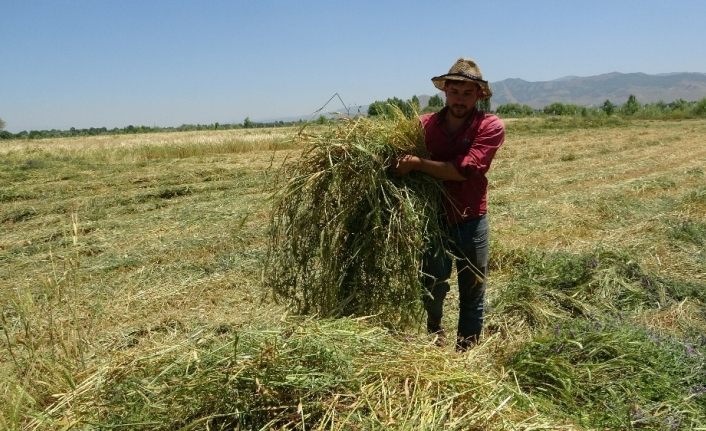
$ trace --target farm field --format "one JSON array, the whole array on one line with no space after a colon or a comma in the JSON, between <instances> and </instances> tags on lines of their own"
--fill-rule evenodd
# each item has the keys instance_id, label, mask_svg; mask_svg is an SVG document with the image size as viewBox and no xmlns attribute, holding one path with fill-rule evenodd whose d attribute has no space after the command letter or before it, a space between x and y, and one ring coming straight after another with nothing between
<instances>
[{"instance_id":1,"label":"farm field","mask_svg":"<svg viewBox=\"0 0 706 431\"><path fill-rule=\"evenodd\" d=\"M0 142L0 325L0 429L470 429L706 429L706 120L616 122L598 127L587 122L544 119L508 120L506 145L499 151L490 174L491 267L486 334L481 344L463 356L435 346L421 330L401 334L371 325L364 318L328 320L290 315L262 289L262 265L266 253L271 194L280 179L276 171L283 161L296 158L300 150L291 140L297 129L259 129ZM454 295L447 302L445 327L455 328Z\"/></svg>"}]
</instances>

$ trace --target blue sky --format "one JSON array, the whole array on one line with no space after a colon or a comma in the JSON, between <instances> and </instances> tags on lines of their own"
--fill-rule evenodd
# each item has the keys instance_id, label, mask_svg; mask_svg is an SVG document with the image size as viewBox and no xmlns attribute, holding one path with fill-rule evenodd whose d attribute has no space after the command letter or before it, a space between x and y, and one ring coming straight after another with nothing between
<instances>
[{"instance_id":1,"label":"blue sky","mask_svg":"<svg viewBox=\"0 0 706 431\"><path fill-rule=\"evenodd\" d=\"M459 56L476 58L487 80L496 81L512 77L538 82L570 75L586 76L611 72L706 72L706 0L597 0L586 2L566 0L504 1L328 1L50 0L0 0L0 115L9 131L138 125L177 126L184 123L242 122L245 117L260 120L312 113L337 92L347 104L367 104L375 100L435 93L429 78L444 73ZM331 110L342 108L332 101Z\"/></svg>"}]
</instances>

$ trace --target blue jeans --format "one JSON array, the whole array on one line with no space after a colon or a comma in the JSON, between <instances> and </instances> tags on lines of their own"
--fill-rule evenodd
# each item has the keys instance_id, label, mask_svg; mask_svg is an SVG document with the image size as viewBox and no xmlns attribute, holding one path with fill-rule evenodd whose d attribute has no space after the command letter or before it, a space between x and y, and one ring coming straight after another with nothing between
<instances>
[{"instance_id":1,"label":"blue jeans","mask_svg":"<svg viewBox=\"0 0 706 431\"><path fill-rule=\"evenodd\" d=\"M484 216L455 225L447 226L448 240L444 243L431 245L423 259L423 282L429 292L424 297L424 303L427 313L427 329L430 333L441 332L441 324L444 300L450 289L448 281L452 271L452 264L455 259L458 277L459 297L459 311L457 347L463 350L477 342L482 330L489 249L489 228L487 216Z\"/></svg>"}]
</instances>

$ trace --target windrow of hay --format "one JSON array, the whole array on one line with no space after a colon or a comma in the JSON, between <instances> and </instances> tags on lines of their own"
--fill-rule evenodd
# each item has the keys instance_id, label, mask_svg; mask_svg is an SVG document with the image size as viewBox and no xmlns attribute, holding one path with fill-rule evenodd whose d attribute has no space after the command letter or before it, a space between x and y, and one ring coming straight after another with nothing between
<instances>
[{"instance_id":1,"label":"windrow of hay","mask_svg":"<svg viewBox=\"0 0 706 431\"><path fill-rule=\"evenodd\" d=\"M360 319L291 319L279 328L233 332L220 330L201 331L182 343L139 355L126 354L84 376L71 391L55 395L55 402L28 424L27 430L49 429L216 430L248 429L253 430L294 429L313 430L390 429L501 430L572 429L546 418L527 405L527 400L510 377L488 369L468 368L467 358L449 355L418 340L398 339L382 328L370 326ZM473 355L484 355L483 350L476 350ZM491 364L487 357L477 362Z\"/></svg>"},{"instance_id":2,"label":"windrow of hay","mask_svg":"<svg viewBox=\"0 0 706 431\"><path fill-rule=\"evenodd\" d=\"M438 220L439 206L443 192L440 182L417 172L401 178L394 177L388 169L401 154L425 154L423 132L417 118L406 118L398 111L395 117L385 121L360 118L345 122L321 134L301 134L297 137L305 147L301 157L285 164L282 170L287 182L275 193L271 224L269 253L265 273L265 282L276 298L290 304L299 313L327 316L356 315L376 315L380 323L401 328L410 325L420 317L422 291L419 262L426 243L442 235Z\"/></svg>"},{"instance_id":3,"label":"windrow of hay","mask_svg":"<svg viewBox=\"0 0 706 431\"><path fill-rule=\"evenodd\" d=\"M279 127L281 128L218 130L187 132L173 132L103 135L3 141L0 147L0 154L4 157L44 157L48 155L60 155L66 157L85 157L95 160L116 160L129 159L138 160L169 159L227 153L235 153L281 149L285 142L291 142L290 138L297 130L292 127Z\"/></svg>"},{"instance_id":4,"label":"windrow of hay","mask_svg":"<svg viewBox=\"0 0 706 431\"><path fill-rule=\"evenodd\" d=\"M646 271L626 252L597 249L591 252L580 253L526 251L496 252L493 265L514 266L512 278L492 300L493 312L537 328L549 327L559 322L572 318L602 319L606 316L628 315L678 304L687 299L703 306L706 302L706 291L703 283L682 281L664 276L657 276Z\"/></svg>"},{"instance_id":5,"label":"windrow of hay","mask_svg":"<svg viewBox=\"0 0 706 431\"><path fill-rule=\"evenodd\" d=\"M507 347L501 352L503 368L514 374L521 390L529 394L534 402L542 405L542 411L573 418L576 424L591 429L704 429L706 406L706 340L703 334L706 298L706 285L697 281L686 281L647 272L626 252L598 249L588 253L549 252L513 250L496 253L494 265L513 267L512 276L492 301L492 312L488 318L491 327L527 328L525 342Z\"/></svg>"},{"instance_id":6,"label":"windrow of hay","mask_svg":"<svg viewBox=\"0 0 706 431\"><path fill-rule=\"evenodd\" d=\"M706 375L704 371L706 348L674 337L660 336L649 330L622 320L605 321L574 319L542 333L529 342L512 359L508 365L516 376L519 386L537 402L547 401L548 410L555 409L558 414L572 416L577 424L592 429L656 429L663 430L704 429L706 406Z\"/></svg>"}]
</instances>

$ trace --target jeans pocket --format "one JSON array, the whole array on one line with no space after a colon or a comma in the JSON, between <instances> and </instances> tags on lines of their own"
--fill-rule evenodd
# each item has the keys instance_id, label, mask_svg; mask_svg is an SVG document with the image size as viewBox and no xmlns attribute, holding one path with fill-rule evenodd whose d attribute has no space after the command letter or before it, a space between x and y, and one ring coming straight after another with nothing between
<instances>
[{"instance_id":1,"label":"jeans pocket","mask_svg":"<svg viewBox=\"0 0 706 431\"><path fill-rule=\"evenodd\" d=\"M475 232L472 238L472 241L476 248L480 247L487 246L489 233L487 227L487 225L485 229L480 229Z\"/></svg>"}]
</instances>

